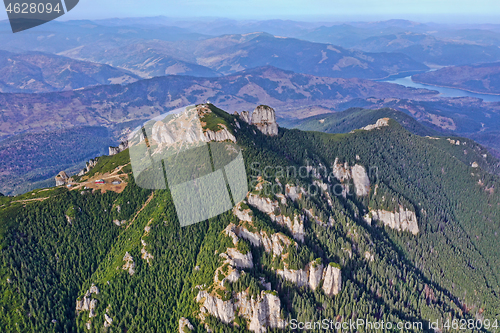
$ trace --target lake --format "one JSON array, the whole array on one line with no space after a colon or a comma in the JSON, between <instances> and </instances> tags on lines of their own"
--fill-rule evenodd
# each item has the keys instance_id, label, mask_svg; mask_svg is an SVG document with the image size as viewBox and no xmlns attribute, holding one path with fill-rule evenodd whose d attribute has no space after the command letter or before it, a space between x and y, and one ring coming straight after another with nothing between
<instances>
[{"instance_id":1,"label":"lake","mask_svg":"<svg viewBox=\"0 0 500 333\"><path fill-rule=\"evenodd\" d=\"M418 83L412 81L410 76L405 77L395 78L387 80L382 80L382 82L387 82L402 85L407 87L422 88L431 90L435 90L440 92L440 96L445 97L471 97L480 98L488 102L500 102L500 95L493 95L474 93L458 89L450 88L440 87Z\"/></svg>"}]
</instances>

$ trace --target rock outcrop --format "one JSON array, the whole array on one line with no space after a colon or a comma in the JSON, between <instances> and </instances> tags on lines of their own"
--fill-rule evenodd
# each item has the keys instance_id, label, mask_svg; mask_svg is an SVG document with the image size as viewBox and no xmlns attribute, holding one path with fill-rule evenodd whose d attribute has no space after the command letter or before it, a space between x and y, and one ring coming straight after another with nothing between
<instances>
[{"instance_id":1,"label":"rock outcrop","mask_svg":"<svg viewBox=\"0 0 500 333\"><path fill-rule=\"evenodd\" d=\"M55 177L56 186L59 186L67 184L69 180L69 178L65 171L60 171Z\"/></svg>"},{"instance_id":2,"label":"rock outcrop","mask_svg":"<svg viewBox=\"0 0 500 333\"><path fill-rule=\"evenodd\" d=\"M376 129L383 127L389 126L389 118L379 118L375 124L368 125L360 129L369 131L371 130Z\"/></svg>"},{"instance_id":3,"label":"rock outcrop","mask_svg":"<svg viewBox=\"0 0 500 333\"><path fill-rule=\"evenodd\" d=\"M243 254L236 249L234 248L228 248L226 252L219 255L223 257L228 264L234 267L241 268L253 268L253 260L252 253L250 252Z\"/></svg>"},{"instance_id":4,"label":"rock outcrop","mask_svg":"<svg viewBox=\"0 0 500 333\"><path fill-rule=\"evenodd\" d=\"M316 290L322 280L323 282L323 291L329 296L337 295L341 289L341 270L333 265L336 264L331 263L324 267L320 260L316 260L306 265L305 269L295 270L288 269L286 268L282 270L277 270L277 274L284 278L286 280L295 284L300 287L305 286L309 286L312 290Z\"/></svg>"},{"instance_id":5,"label":"rock outcrop","mask_svg":"<svg viewBox=\"0 0 500 333\"><path fill-rule=\"evenodd\" d=\"M128 147L128 141L126 140L120 143L118 147L114 147L110 146L109 149L109 156L112 156L117 154L127 149Z\"/></svg>"},{"instance_id":6,"label":"rock outcrop","mask_svg":"<svg viewBox=\"0 0 500 333\"><path fill-rule=\"evenodd\" d=\"M249 124L251 124L251 115L249 111L242 111L240 115L240 118L244 121Z\"/></svg>"},{"instance_id":7,"label":"rock outcrop","mask_svg":"<svg viewBox=\"0 0 500 333\"><path fill-rule=\"evenodd\" d=\"M309 280L307 272L301 269L302 270L292 270L285 268L282 270L278 269L277 271L276 269L277 274L284 278L286 280L295 284L300 287L307 285L308 285Z\"/></svg>"},{"instance_id":8,"label":"rock outcrop","mask_svg":"<svg viewBox=\"0 0 500 333\"><path fill-rule=\"evenodd\" d=\"M332 172L335 177L340 181L343 186L343 193L344 197L348 191L348 187L347 182L352 179L354 185L355 191L357 196L366 196L369 194L370 186L370 181L366 170L363 165L356 164L351 167L346 161L343 165L340 163L338 158L336 158L332 166Z\"/></svg>"},{"instance_id":9,"label":"rock outcrop","mask_svg":"<svg viewBox=\"0 0 500 333\"><path fill-rule=\"evenodd\" d=\"M89 318L95 317L95 309L97 305L97 301L96 299L92 299L92 294L98 295L99 291L97 287L93 284L92 285L88 291L87 291L82 300L77 300L76 303L76 312L78 313L82 311L89 311Z\"/></svg>"},{"instance_id":10,"label":"rock outcrop","mask_svg":"<svg viewBox=\"0 0 500 333\"><path fill-rule=\"evenodd\" d=\"M194 330L194 328L193 326L187 318L181 317L179 320L179 333L186 333L190 331Z\"/></svg>"},{"instance_id":11,"label":"rock outcrop","mask_svg":"<svg viewBox=\"0 0 500 333\"><path fill-rule=\"evenodd\" d=\"M315 261L313 261L309 266L309 287L314 291L316 290L320 283L323 277L323 264L319 262Z\"/></svg>"},{"instance_id":12,"label":"rock outcrop","mask_svg":"<svg viewBox=\"0 0 500 333\"><path fill-rule=\"evenodd\" d=\"M250 193L247 198L249 204L262 212L268 214L271 220L279 224L287 227L292 233L295 239L304 242L304 216L294 215L293 218L281 214L278 201L268 198L262 197L258 195ZM242 216L242 211L237 211L235 215L240 216L247 218L247 216ZM286 204L286 200L287 199L283 198L284 200Z\"/></svg>"},{"instance_id":13,"label":"rock outcrop","mask_svg":"<svg viewBox=\"0 0 500 333\"><path fill-rule=\"evenodd\" d=\"M104 327L110 327L113 321L113 319L105 313L104 316Z\"/></svg>"},{"instance_id":14,"label":"rock outcrop","mask_svg":"<svg viewBox=\"0 0 500 333\"><path fill-rule=\"evenodd\" d=\"M236 143L236 139L234 135L231 133L229 131L224 125L219 125L219 127L223 127L221 129L215 132L211 130L206 130L204 133L207 142L212 141L220 142L229 141Z\"/></svg>"},{"instance_id":15,"label":"rock outcrop","mask_svg":"<svg viewBox=\"0 0 500 333\"><path fill-rule=\"evenodd\" d=\"M96 158L92 159L87 162L86 161L86 166L76 175L78 176L82 176L87 173L97 164L98 160L97 156Z\"/></svg>"},{"instance_id":16,"label":"rock outcrop","mask_svg":"<svg viewBox=\"0 0 500 333\"><path fill-rule=\"evenodd\" d=\"M279 215L275 216L273 213L269 215L273 221L281 225L285 226L291 231L294 238L299 241L304 242L304 237L305 233L304 228L304 215L300 215L295 214L292 221L290 217L283 215Z\"/></svg>"},{"instance_id":17,"label":"rock outcrop","mask_svg":"<svg viewBox=\"0 0 500 333\"><path fill-rule=\"evenodd\" d=\"M260 333L267 332L267 328L278 328L282 329L286 326L286 322L281 317L281 302L278 296L274 292L266 291L261 291L260 295L251 295L246 291L237 293L235 299L224 301L203 290L198 293L196 300L197 302L202 303L201 308L201 316L203 321L207 313L217 318L227 324L232 323L237 315L248 320L248 329L253 332Z\"/></svg>"},{"instance_id":18,"label":"rock outcrop","mask_svg":"<svg viewBox=\"0 0 500 333\"><path fill-rule=\"evenodd\" d=\"M265 105L258 105L254 110L251 115L248 111L242 111L240 115L241 119L249 124L254 124L264 135L274 136L278 134L278 125L276 121L275 109Z\"/></svg>"},{"instance_id":19,"label":"rock outcrop","mask_svg":"<svg viewBox=\"0 0 500 333\"><path fill-rule=\"evenodd\" d=\"M261 293L258 297L249 296L247 292L238 293L236 306L239 310L238 314L249 321L248 328L251 332L261 333L266 332L268 328L275 328L282 329L286 327L286 322L281 317L281 302L279 298L275 293L267 291L261 291Z\"/></svg>"},{"instance_id":20,"label":"rock outcrop","mask_svg":"<svg viewBox=\"0 0 500 333\"><path fill-rule=\"evenodd\" d=\"M133 275L135 272L135 261L134 263L133 258L127 251L123 258L123 260L125 263L122 267L123 270L127 270L130 275Z\"/></svg>"},{"instance_id":21,"label":"rock outcrop","mask_svg":"<svg viewBox=\"0 0 500 333\"><path fill-rule=\"evenodd\" d=\"M323 276L323 289L325 293L329 296L337 295L341 289L341 270L336 267L335 268L331 262L330 264L328 264L326 269L324 269Z\"/></svg>"},{"instance_id":22,"label":"rock outcrop","mask_svg":"<svg viewBox=\"0 0 500 333\"><path fill-rule=\"evenodd\" d=\"M371 210L364 218L366 222L370 224L374 221L380 221L385 225L393 229L400 231L408 231L415 235L418 234L419 230L416 214L415 212L399 206L399 210L397 212L396 210L392 212L380 209L376 210Z\"/></svg>"},{"instance_id":23,"label":"rock outcrop","mask_svg":"<svg viewBox=\"0 0 500 333\"><path fill-rule=\"evenodd\" d=\"M252 211L249 209L242 209L241 207L241 203L238 203L233 209L233 213L239 220L248 222L252 221Z\"/></svg>"},{"instance_id":24,"label":"rock outcrop","mask_svg":"<svg viewBox=\"0 0 500 333\"><path fill-rule=\"evenodd\" d=\"M151 264L150 260L154 259L154 256L148 252L147 252L146 248L147 244L143 239L141 239L141 243L143 247L142 246L141 253L141 258L145 260L149 264Z\"/></svg>"},{"instance_id":25,"label":"rock outcrop","mask_svg":"<svg viewBox=\"0 0 500 333\"><path fill-rule=\"evenodd\" d=\"M204 319L203 313L207 313L217 318L226 324L232 323L235 318L235 312L234 305L232 300L224 301L219 298L208 293L207 291L202 290L197 294L196 301L203 304L200 309L202 318L203 321Z\"/></svg>"}]
</instances>

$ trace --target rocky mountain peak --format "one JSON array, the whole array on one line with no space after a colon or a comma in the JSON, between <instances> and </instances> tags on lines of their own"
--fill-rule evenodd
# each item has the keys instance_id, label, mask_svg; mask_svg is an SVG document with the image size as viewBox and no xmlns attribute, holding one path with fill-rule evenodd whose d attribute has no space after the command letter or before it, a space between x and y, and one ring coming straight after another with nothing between
<instances>
[{"instance_id":1,"label":"rocky mountain peak","mask_svg":"<svg viewBox=\"0 0 500 333\"><path fill-rule=\"evenodd\" d=\"M266 105L258 105L251 114L247 111L242 111L240 115L241 119L249 124L254 124L264 135L274 136L278 134L278 125L276 121L276 117L274 109Z\"/></svg>"}]
</instances>

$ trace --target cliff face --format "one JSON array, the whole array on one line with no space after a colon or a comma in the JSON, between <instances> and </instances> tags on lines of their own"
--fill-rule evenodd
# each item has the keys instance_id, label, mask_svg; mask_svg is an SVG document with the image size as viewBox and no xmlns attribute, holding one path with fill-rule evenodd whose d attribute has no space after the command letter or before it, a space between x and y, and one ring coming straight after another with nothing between
<instances>
[{"instance_id":1,"label":"cliff face","mask_svg":"<svg viewBox=\"0 0 500 333\"><path fill-rule=\"evenodd\" d=\"M340 292L341 288L341 273L340 269L329 264L323 273L324 284L323 285L323 289L325 293L330 296L336 295Z\"/></svg>"},{"instance_id":2,"label":"cliff face","mask_svg":"<svg viewBox=\"0 0 500 333\"><path fill-rule=\"evenodd\" d=\"M228 248L226 253L221 254L221 256L225 258L227 263L232 266L234 267L241 268L253 268L253 260L252 253L250 252L243 254L236 249L232 248Z\"/></svg>"},{"instance_id":3,"label":"cliff face","mask_svg":"<svg viewBox=\"0 0 500 333\"><path fill-rule=\"evenodd\" d=\"M276 121L275 109L265 105L258 105L251 114L247 111L242 111L240 115L241 119L249 124L254 124L264 135L274 136L278 134L278 125Z\"/></svg>"},{"instance_id":4,"label":"cliff face","mask_svg":"<svg viewBox=\"0 0 500 333\"><path fill-rule=\"evenodd\" d=\"M372 221L380 221L385 225L393 229L400 231L408 231L415 235L419 233L419 229L415 212L399 206L399 210L396 210L392 212L380 209L376 210L370 210L370 213L365 216L364 218L367 223L371 224Z\"/></svg>"},{"instance_id":5,"label":"cliff face","mask_svg":"<svg viewBox=\"0 0 500 333\"><path fill-rule=\"evenodd\" d=\"M312 290L316 290L322 280L323 282L322 290L329 296L337 295L341 290L341 271L340 269L329 264L324 268L323 264L313 261L306 266L305 269L295 270L291 270L286 268L282 270L277 270L277 274L281 276L285 279L299 286L299 287L308 285Z\"/></svg>"},{"instance_id":6,"label":"cliff face","mask_svg":"<svg viewBox=\"0 0 500 333\"><path fill-rule=\"evenodd\" d=\"M354 185L356 196L368 196L370 189L370 181L368 175L364 166L357 164L351 167L346 161L343 165L340 163L338 158L336 158L332 166L332 172L335 177L340 181L343 187L343 196L345 197L347 193L348 189L348 181L352 180Z\"/></svg>"},{"instance_id":7,"label":"cliff face","mask_svg":"<svg viewBox=\"0 0 500 333\"><path fill-rule=\"evenodd\" d=\"M218 131L215 132L211 130L206 130L205 133L206 141L214 141L218 142L229 141L236 143L236 139L234 135L230 133L226 127L224 126L223 128Z\"/></svg>"},{"instance_id":8,"label":"cliff face","mask_svg":"<svg viewBox=\"0 0 500 333\"><path fill-rule=\"evenodd\" d=\"M196 297L196 301L203 304L200 307L202 320L205 318L205 314L209 314L217 318L227 324L232 323L237 315L249 321L248 328L251 332L262 333L267 332L267 328L283 328L287 325L281 317L281 302L279 298L271 292L267 291L261 291L260 295L250 295L247 290L237 293L235 299L224 301L216 297L211 295L205 291L200 291Z\"/></svg>"},{"instance_id":9,"label":"cliff face","mask_svg":"<svg viewBox=\"0 0 500 333\"><path fill-rule=\"evenodd\" d=\"M267 198L262 197L258 195L250 193L247 198L248 203L262 212L268 214L271 220L283 226L286 226L292 233L295 239L304 242L304 215L300 215L294 214L293 218L281 214L281 209L280 209L278 201ZM286 204L286 198L281 198L282 203ZM241 216L241 212L237 212L237 217Z\"/></svg>"},{"instance_id":10,"label":"cliff face","mask_svg":"<svg viewBox=\"0 0 500 333\"><path fill-rule=\"evenodd\" d=\"M115 155L123 151L128 148L128 141L124 141L120 143L118 147L109 147L109 156Z\"/></svg>"},{"instance_id":11,"label":"cliff face","mask_svg":"<svg viewBox=\"0 0 500 333\"><path fill-rule=\"evenodd\" d=\"M260 295L256 297L254 295L250 296L247 292L238 293L236 306L237 306L239 310L238 314L249 321L248 330L259 333L267 332L267 328L277 328L281 329L286 326L286 322L281 317L281 302L278 296L275 295L271 292L265 291L261 291Z\"/></svg>"}]
</instances>

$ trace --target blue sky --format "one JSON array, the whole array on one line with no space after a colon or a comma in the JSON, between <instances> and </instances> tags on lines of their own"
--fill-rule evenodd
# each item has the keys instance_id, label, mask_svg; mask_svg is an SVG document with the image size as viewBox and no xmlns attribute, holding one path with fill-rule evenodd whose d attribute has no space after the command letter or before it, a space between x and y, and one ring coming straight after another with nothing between
<instances>
[{"instance_id":1,"label":"blue sky","mask_svg":"<svg viewBox=\"0 0 500 333\"><path fill-rule=\"evenodd\" d=\"M268 19L272 18L306 20L332 20L336 21L351 20L379 20L395 18L411 19L421 21L447 22L451 21L500 23L500 0L305 0L175 0L80 0L79 5L62 19L87 19L117 17L152 16L162 15L172 17L192 17L207 16L243 19ZM6 14L3 10L0 15L0 19L6 19Z\"/></svg>"}]
</instances>

